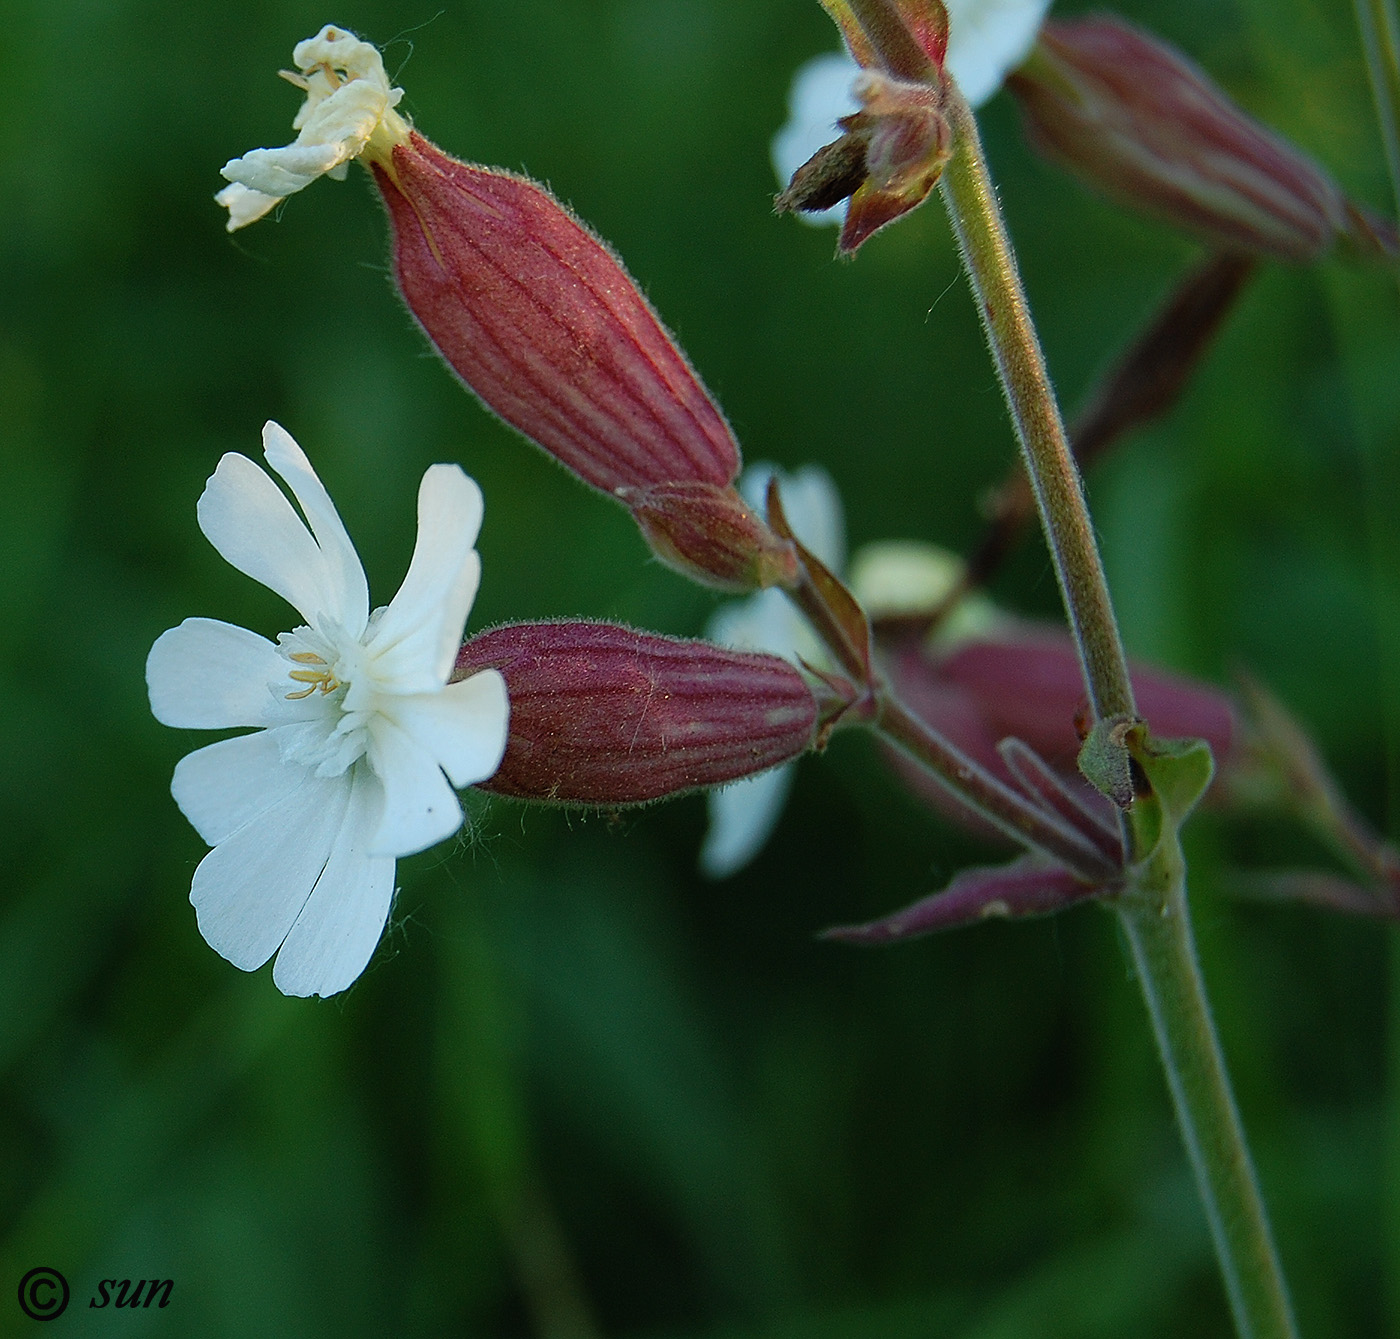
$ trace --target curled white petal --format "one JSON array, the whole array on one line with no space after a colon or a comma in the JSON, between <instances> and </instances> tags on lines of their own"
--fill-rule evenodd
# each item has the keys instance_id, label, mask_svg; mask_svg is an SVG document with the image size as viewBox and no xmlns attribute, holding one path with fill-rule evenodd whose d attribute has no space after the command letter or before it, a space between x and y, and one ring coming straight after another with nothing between
<instances>
[{"instance_id":1,"label":"curled white petal","mask_svg":"<svg viewBox=\"0 0 1400 1339\"><path fill-rule=\"evenodd\" d=\"M392 857L370 854L367 837L377 824L383 796L373 775L356 776L345 816L319 879L277 954L272 980L284 994L296 996L330 996L346 989L362 974L381 936L393 898L395 862Z\"/></svg>"},{"instance_id":2,"label":"curled white petal","mask_svg":"<svg viewBox=\"0 0 1400 1339\"><path fill-rule=\"evenodd\" d=\"M226 163L220 173L232 182L265 197L279 200L302 189L355 155L346 151L348 146L340 144L316 144L304 145L298 143L275 149L259 148Z\"/></svg>"},{"instance_id":3,"label":"curled white petal","mask_svg":"<svg viewBox=\"0 0 1400 1339\"><path fill-rule=\"evenodd\" d=\"M711 792L707 797L710 823L700 854L701 870L713 879L726 878L749 863L771 836L789 792L794 770L791 763L743 780Z\"/></svg>"},{"instance_id":4,"label":"curled white petal","mask_svg":"<svg viewBox=\"0 0 1400 1339\"><path fill-rule=\"evenodd\" d=\"M402 90L390 86L379 51L346 30L329 24L315 37L297 44L293 57L302 75L293 78L306 92L306 99L293 122L298 137L290 144L277 148L258 148L228 162L220 172L233 185L219 192L215 200L229 209L228 231L233 231L265 215L278 201L300 190L322 175L343 176L346 165L377 144L380 156L407 138L408 124L393 110L402 97Z\"/></svg>"},{"instance_id":5,"label":"curled white petal","mask_svg":"<svg viewBox=\"0 0 1400 1339\"><path fill-rule=\"evenodd\" d=\"M227 231L235 231L262 218L280 203L282 197L267 195L238 183L231 183L215 194L214 201L229 211Z\"/></svg>"},{"instance_id":6,"label":"curled white petal","mask_svg":"<svg viewBox=\"0 0 1400 1339\"><path fill-rule=\"evenodd\" d=\"M273 699L271 684L285 673L285 665L274 644L244 628L208 618L191 618L159 636L147 657L146 674L151 711L160 723L179 728L217 729L268 724Z\"/></svg>"}]
</instances>

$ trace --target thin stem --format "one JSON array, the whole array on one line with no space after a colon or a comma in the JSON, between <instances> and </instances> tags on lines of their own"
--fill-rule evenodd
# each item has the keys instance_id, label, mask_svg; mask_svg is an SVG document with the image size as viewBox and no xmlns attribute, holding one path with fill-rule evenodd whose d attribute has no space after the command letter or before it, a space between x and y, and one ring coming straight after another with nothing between
<instances>
[{"instance_id":1,"label":"thin stem","mask_svg":"<svg viewBox=\"0 0 1400 1339\"><path fill-rule=\"evenodd\" d=\"M1355 0L1355 10L1396 206L1400 211L1400 23L1393 0Z\"/></svg>"},{"instance_id":2,"label":"thin stem","mask_svg":"<svg viewBox=\"0 0 1400 1339\"><path fill-rule=\"evenodd\" d=\"M1151 1018L1181 1131L1201 1194L1240 1339L1293 1339L1295 1331L1280 1269L1196 961L1185 891L1185 866L1171 821L1151 853L1139 851L1132 885L1116 900ZM1099 719L1136 713L1126 662L1080 480L1067 441L983 154L976 123L959 90L948 80L946 106L957 146L940 182L1010 410L1080 656L1092 708Z\"/></svg>"},{"instance_id":3,"label":"thin stem","mask_svg":"<svg viewBox=\"0 0 1400 1339\"><path fill-rule=\"evenodd\" d=\"M919 719L888 689L882 689L876 729L921 764L946 787L950 794L1019 844L1051 854L1088 882L1117 881L1119 866L1072 827L1011 789Z\"/></svg>"},{"instance_id":4,"label":"thin stem","mask_svg":"<svg viewBox=\"0 0 1400 1339\"><path fill-rule=\"evenodd\" d=\"M1178 1122L1205 1209L1238 1335L1243 1339L1295 1339L1296 1330L1279 1261L1207 1002L1195 952L1186 897L1184 864L1178 862L1175 875L1153 895L1137 888L1117 904L1151 1018Z\"/></svg>"},{"instance_id":5,"label":"thin stem","mask_svg":"<svg viewBox=\"0 0 1400 1339\"><path fill-rule=\"evenodd\" d=\"M1079 475L1071 453L982 150L976 122L963 96L949 79L945 110L952 124L955 150L940 183L1009 407L1079 653L1091 706L1097 719L1137 714L1126 661Z\"/></svg>"}]
</instances>

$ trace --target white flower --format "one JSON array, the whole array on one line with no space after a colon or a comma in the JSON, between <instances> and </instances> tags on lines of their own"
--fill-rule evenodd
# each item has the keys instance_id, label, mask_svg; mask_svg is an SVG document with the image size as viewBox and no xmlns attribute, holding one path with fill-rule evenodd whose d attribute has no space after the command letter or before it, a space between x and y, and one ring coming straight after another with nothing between
<instances>
[{"instance_id":1,"label":"white flower","mask_svg":"<svg viewBox=\"0 0 1400 1339\"><path fill-rule=\"evenodd\" d=\"M386 160L394 144L407 141L409 125L394 109L403 96L402 90L390 86L379 50L344 29L328 24L319 34L296 45L292 56L300 73L283 72L284 77L305 91L306 99L292 124L299 133L293 143L276 149L258 148L226 164L221 174L232 183L216 194L215 201L229 209L228 231L234 231L264 216L285 197L301 190L322 175L344 180L348 162L368 152L370 157Z\"/></svg>"},{"instance_id":2,"label":"white flower","mask_svg":"<svg viewBox=\"0 0 1400 1339\"><path fill-rule=\"evenodd\" d=\"M306 622L273 642L228 623L193 617L158 638L147 660L151 710L163 724L184 728L262 727L197 750L177 764L171 788L177 804L212 849L195 872L191 894L201 932L211 946L236 966L252 972L277 953L273 981L287 995L331 995L348 987L363 970L384 928L393 895L395 860L445 839L459 828L464 814L454 790L488 778L498 767L506 741L508 706L504 680L493 670L448 683L480 574L475 544L483 509L479 488L457 465L433 465L418 489L418 538L405 581L389 606L370 611L365 573L333 504L297 443L276 423L262 433L266 460L291 489L305 522L266 472L242 454L224 455L198 503L199 527L226 561L288 600Z\"/></svg>"},{"instance_id":3,"label":"white flower","mask_svg":"<svg viewBox=\"0 0 1400 1339\"><path fill-rule=\"evenodd\" d=\"M700 853L701 868L712 878L725 878L747 864L766 842L776 824L792 781L792 763L709 792L710 825ZM805 620L780 589L768 589L720 607L710 621L706 636L722 645L815 662L824 660L820 644ZM808 465L792 475L778 474L784 511L795 534L824 564L838 572L844 565L844 526L839 496L830 476L821 467ZM761 463L748 467L739 483L741 492L750 505L761 511L774 466Z\"/></svg>"},{"instance_id":4,"label":"white flower","mask_svg":"<svg viewBox=\"0 0 1400 1339\"><path fill-rule=\"evenodd\" d=\"M1027 58L1052 0L945 0L950 23L946 65L973 108L981 106L1000 88L1007 75ZM797 169L819 149L837 137L836 121L860 109L851 87L862 71L844 49L839 53L829 53L812 58L798 69L791 84L788 121L772 140L772 156L779 183L785 187ZM816 214L798 213L798 217L813 223L839 223L844 215L843 205Z\"/></svg>"}]
</instances>

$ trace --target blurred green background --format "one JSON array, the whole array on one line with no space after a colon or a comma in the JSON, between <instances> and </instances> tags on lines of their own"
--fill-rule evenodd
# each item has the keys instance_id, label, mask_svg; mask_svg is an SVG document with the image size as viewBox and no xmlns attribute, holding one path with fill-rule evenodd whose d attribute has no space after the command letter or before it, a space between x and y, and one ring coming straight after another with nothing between
<instances>
[{"instance_id":1,"label":"blurred green background","mask_svg":"<svg viewBox=\"0 0 1400 1339\"><path fill-rule=\"evenodd\" d=\"M851 543L915 536L966 549L977 533L977 502L1013 456L1002 404L936 200L846 265L832 262L834 234L772 217L768 149L797 63L836 44L815 0L554 0L317 8L270 0L216 13L164 0L9 0L0 42L7 133L0 140L0 787L0 1334L29 1332L14 1303L17 1277L38 1264L67 1274L74 1302L52 1333L111 1334L116 1318L85 1306L100 1277L174 1279L171 1306L121 1316L126 1334L800 1336L1225 1336L1229 1322L1136 991L1110 919L1092 910L866 953L816 943L815 930L903 905L985 852L917 807L858 737L803 765L785 821L753 867L718 885L695 872L705 808L698 798L615 817L479 803L470 837L399 864L400 892L384 942L360 983L333 1002L289 1000L219 959L199 938L186 894L203 846L168 797L172 765L199 742L148 717L142 669L152 639L192 613L272 632L288 625L276 598L224 565L197 531L193 503L222 452L256 453L264 419L283 422L315 460L385 600L408 563L416 481L431 461L459 460L484 488L483 585L471 622L583 614L693 635L715 602L650 560L628 519L486 416L429 353L388 282L386 220L363 174L318 185L232 240L211 197L226 158L287 139L298 96L275 77L295 42L332 20L382 44L418 127L452 153L541 177L615 244L725 407L751 459L824 463L843 489ZM1307 720L1360 808L1381 825L1396 802L1387 784L1384 549L1394 533L1399 348L1393 282L1332 265L1262 273L1180 408L1096 472L1091 492L1133 653L1217 681L1247 664ZM1306 1335L1400 1334L1400 1294L1385 1285L1400 1242L1400 964L1384 927L1231 900L1238 869L1317 855L1287 830L1204 817L1191 828L1193 888L1206 971ZM987 143L1056 379L1068 406L1192 255L1191 243L1098 201L1030 156L1004 96L985 111ZM1349 6L1308 0L1165 0L1125 8L1195 56L1244 103L1322 159L1360 200L1387 207L1382 159ZM1010 607L1055 616L1055 585L1039 544L1026 543L996 589Z\"/></svg>"}]
</instances>

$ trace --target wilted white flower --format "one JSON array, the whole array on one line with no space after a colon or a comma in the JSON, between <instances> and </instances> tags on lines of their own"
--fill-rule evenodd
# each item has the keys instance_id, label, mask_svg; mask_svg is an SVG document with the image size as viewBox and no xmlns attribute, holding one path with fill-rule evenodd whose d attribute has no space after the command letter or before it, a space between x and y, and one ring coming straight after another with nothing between
<instances>
[{"instance_id":1,"label":"wilted white flower","mask_svg":"<svg viewBox=\"0 0 1400 1339\"><path fill-rule=\"evenodd\" d=\"M700 855L701 868L711 877L724 878L746 865L763 846L775 826L791 784L793 767L790 763L708 793L710 824ZM736 649L758 651L817 663L824 659L822 648L806 621L780 589L771 588L718 608L706 631L711 640ZM829 475L820 466L809 465L791 475L778 473L784 512L794 533L817 558L839 572L845 561L844 524L839 495ZM747 502L763 512L768 483L775 472L774 466L760 462L746 469L738 485Z\"/></svg>"},{"instance_id":2,"label":"wilted white flower","mask_svg":"<svg viewBox=\"0 0 1400 1339\"><path fill-rule=\"evenodd\" d=\"M946 65L973 108L983 105L1000 87L1007 75L1027 58L1052 0L945 0L950 25ZM802 65L794 76L789 95L789 119L772 140L772 155L777 178L785 187L797 169L837 135L836 121L860 109L852 87L861 69L845 50L816 56ZM811 223L839 223L844 213L843 205L817 213L801 213L797 216Z\"/></svg>"},{"instance_id":3,"label":"wilted white flower","mask_svg":"<svg viewBox=\"0 0 1400 1339\"><path fill-rule=\"evenodd\" d=\"M198 729L261 728L200 748L177 764L171 788L178 806L213 849L198 866L190 893L201 932L215 950L243 970L255 970L277 952L273 981L288 995L331 995L348 987L364 969L386 923L394 889L395 859L439 842L459 829L464 815L454 790L486 779L497 769L506 743L508 705L504 680L493 670L448 683L481 569L474 546L483 511L480 489L457 465L438 464L426 471L418 493L418 538L405 581L390 604L371 612L364 570L329 496L296 442L273 422L263 432L265 459L290 488L305 521L266 472L242 454L224 455L198 503L199 526L218 552L235 567L285 598L306 621L274 642L225 622L193 617L158 638L147 660L151 710L164 725Z\"/></svg>"},{"instance_id":4,"label":"wilted white flower","mask_svg":"<svg viewBox=\"0 0 1400 1339\"><path fill-rule=\"evenodd\" d=\"M284 198L300 190L322 175L344 180L349 162L367 152L371 156L386 160L394 144L408 140L409 124L394 110L404 93L390 86L379 50L344 29L328 24L319 34L298 44L292 54L299 73L283 71L283 76L306 92L306 100L292 123L298 134L294 143L278 148L257 148L225 165L221 174L232 183L216 194L215 201L229 209L228 231L234 231L264 216Z\"/></svg>"}]
</instances>

